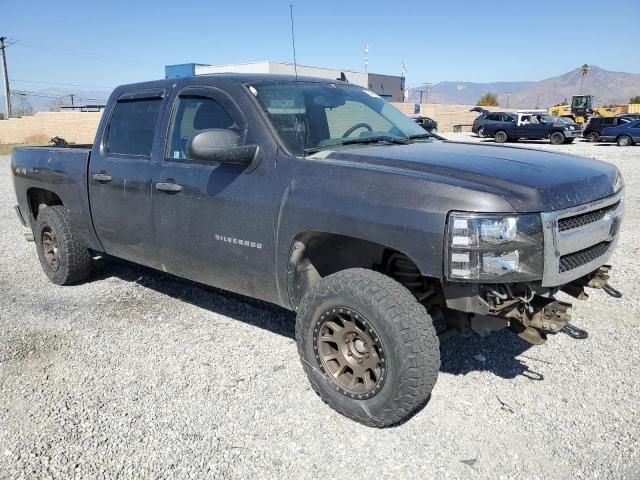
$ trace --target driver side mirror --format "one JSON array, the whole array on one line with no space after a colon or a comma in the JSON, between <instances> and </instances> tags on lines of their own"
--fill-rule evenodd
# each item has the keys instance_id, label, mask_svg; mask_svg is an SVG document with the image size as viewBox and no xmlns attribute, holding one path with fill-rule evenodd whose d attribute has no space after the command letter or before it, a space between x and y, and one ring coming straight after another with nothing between
<instances>
[{"instance_id":1,"label":"driver side mirror","mask_svg":"<svg viewBox=\"0 0 640 480\"><path fill-rule=\"evenodd\" d=\"M224 129L207 129L200 132L189 139L187 146L187 157L192 160L211 162L216 162L239 165L248 165L256 159L259 150L257 145L240 145L240 136L236 133L232 131Z\"/></svg>"}]
</instances>

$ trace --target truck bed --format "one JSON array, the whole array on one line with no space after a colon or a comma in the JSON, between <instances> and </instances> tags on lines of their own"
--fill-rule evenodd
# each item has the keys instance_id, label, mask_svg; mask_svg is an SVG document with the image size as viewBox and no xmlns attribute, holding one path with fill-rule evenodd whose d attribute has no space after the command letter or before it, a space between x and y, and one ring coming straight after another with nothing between
<instances>
[{"instance_id":1,"label":"truck bed","mask_svg":"<svg viewBox=\"0 0 640 480\"><path fill-rule=\"evenodd\" d=\"M88 166L92 145L71 145L67 147L38 146L20 147L15 149L12 156L11 167L20 213L27 224L34 221L38 206L37 197L39 191L49 191L53 190L60 199L60 203L70 206L73 227L90 248L100 249L100 245L92 225L87 186Z\"/></svg>"}]
</instances>

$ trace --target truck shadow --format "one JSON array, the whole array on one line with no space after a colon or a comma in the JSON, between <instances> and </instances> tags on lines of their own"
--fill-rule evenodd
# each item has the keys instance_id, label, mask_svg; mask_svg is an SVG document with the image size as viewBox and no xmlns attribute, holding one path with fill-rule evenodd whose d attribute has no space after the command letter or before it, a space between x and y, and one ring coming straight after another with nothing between
<instances>
[{"instance_id":1,"label":"truck shadow","mask_svg":"<svg viewBox=\"0 0 640 480\"><path fill-rule=\"evenodd\" d=\"M531 369L529 365L518 358L533 346L506 329L485 337L473 336L465 338L461 337L451 337L441 341L441 371L455 375L464 375L474 371L486 371L505 379L512 379L519 376L523 376L533 381L540 381L545 379L541 373ZM532 357L526 357L530 359L537 360Z\"/></svg>"},{"instance_id":2,"label":"truck shadow","mask_svg":"<svg viewBox=\"0 0 640 480\"><path fill-rule=\"evenodd\" d=\"M98 281L113 277L138 285L217 314L225 316L295 341L295 313L272 304L187 280L166 273L118 259L106 258L101 260L90 281ZM441 340L441 372L456 375L463 375L475 371L486 371L505 379L515 378L521 375L533 380L539 381L544 379L543 375L532 370L522 361L517 358L532 346L508 331L500 331L486 337L452 337Z\"/></svg>"}]
</instances>

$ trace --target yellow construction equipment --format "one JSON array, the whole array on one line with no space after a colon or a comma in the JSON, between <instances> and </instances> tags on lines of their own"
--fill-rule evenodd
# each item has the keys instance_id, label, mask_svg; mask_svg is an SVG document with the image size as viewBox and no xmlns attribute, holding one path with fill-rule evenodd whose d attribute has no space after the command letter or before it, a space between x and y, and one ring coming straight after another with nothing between
<instances>
[{"instance_id":1,"label":"yellow construction equipment","mask_svg":"<svg viewBox=\"0 0 640 480\"><path fill-rule=\"evenodd\" d=\"M594 95L574 95L572 97L571 104L561 104L548 108L548 114L554 116L569 118L576 122L581 124L586 122L590 116L598 116L611 117L616 115L630 112L629 105L622 105L602 106L593 108Z\"/></svg>"}]
</instances>

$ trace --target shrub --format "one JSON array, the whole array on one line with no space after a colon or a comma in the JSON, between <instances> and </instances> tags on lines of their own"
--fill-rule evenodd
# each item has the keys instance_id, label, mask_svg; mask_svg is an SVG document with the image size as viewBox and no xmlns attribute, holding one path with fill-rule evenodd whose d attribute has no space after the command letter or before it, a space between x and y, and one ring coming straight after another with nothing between
<instances>
[{"instance_id":1,"label":"shrub","mask_svg":"<svg viewBox=\"0 0 640 480\"><path fill-rule=\"evenodd\" d=\"M477 102L477 106L499 106L498 98L497 94L489 93L487 93L481 97Z\"/></svg>"}]
</instances>

